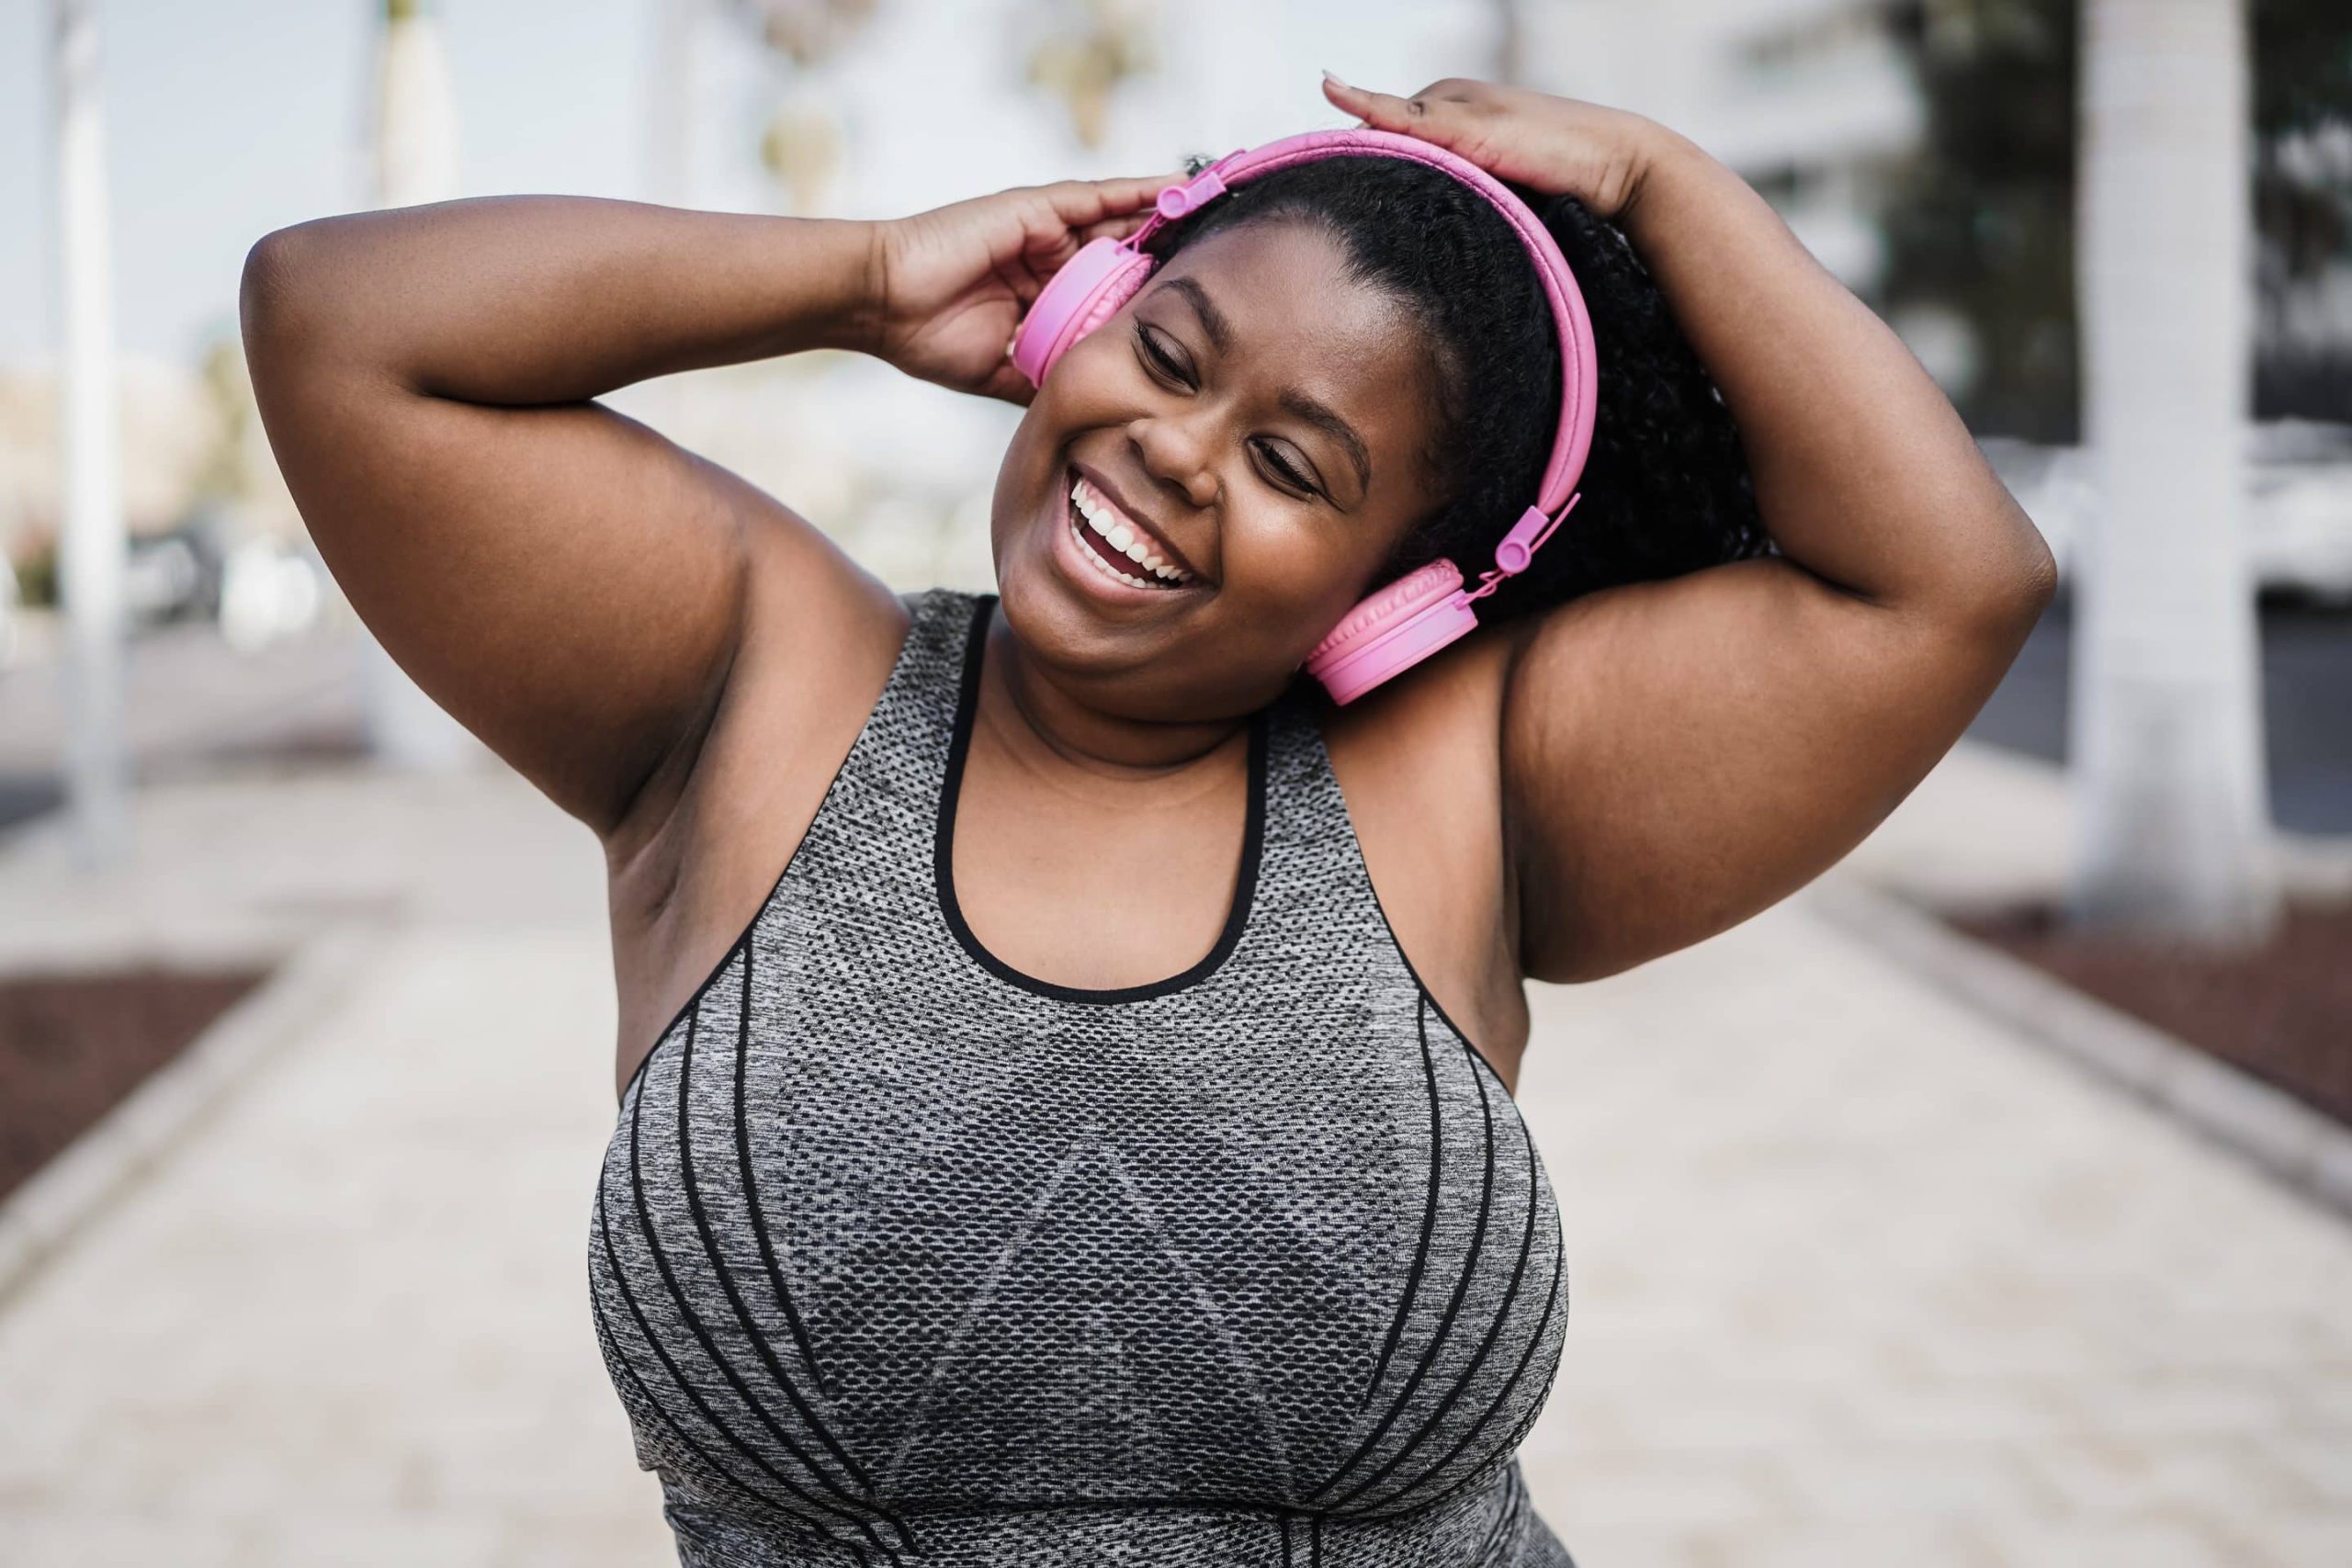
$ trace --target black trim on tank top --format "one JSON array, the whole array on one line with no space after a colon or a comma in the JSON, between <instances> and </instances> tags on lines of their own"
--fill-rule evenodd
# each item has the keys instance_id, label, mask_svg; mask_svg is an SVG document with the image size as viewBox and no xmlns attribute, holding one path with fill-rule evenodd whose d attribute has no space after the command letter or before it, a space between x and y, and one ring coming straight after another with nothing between
<instances>
[{"instance_id":1,"label":"black trim on tank top","mask_svg":"<svg viewBox=\"0 0 2352 1568\"><path fill-rule=\"evenodd\" d=\"M926 606L920 604L910 607L910 620L883 685L820 796L818 807L764 896L722 956L657 1032L618 1095L616 1104L623 1104L655 1056L688 1015L694 1012L748 944L784 886L793 866L860 746L864 745L890 691L913 649Z\"/></svg>"},{"instance_id":2,"label":"black trim on tank top","mask_svg":"<svg viewBox=\"0 0 2352 1568\"><path fill-rule=\"evenodd\" d=\"M1515 1104L1517 1099L1486 1054L1445 1010L1415 966L1381 900L1356 830L1352 810L1330 764L1329 750L1317 719L1307 720L1334 794L1338 796L1364 883L1391 945L1424 1002L1468 1050L1475 1060Z\"/></svg>"},{"instance_id":3,"label":"black trim on tank top","mask_svg":"<svg viewBox=\"0 0 2352 1568\"><path fill-rule=\"evenodd\" d=\"M1471 1038L1447 1013L1432 991L1419 975L1379 898L1376 887L1372 881L1367 864L1365 871L1365 885L1372 892L1374 903L1392 945L1423 1000L1468 1051L1477 1066L1483 1068L1508 1098L1516 1103L1516 1098L1510 1086L1504 1083L1498 1070Z\"/></svg>"},{"instance_id":4,"label":"black trim on tank top","mask_svg":"<svg viewBox=\"0 0 2352 1568\"><path fill-rule=\"evenodd\" d=\"M1211 949L1185 970L1162 979L1128 987L1100 988L1070 987L1035 976L1010 964L985 948L966 920L953 886L954 823L966 760L976 718L985 633L998 594L977 595L966 640L951 742L940 792L934 839L934 881L939 908L960 946L981 966L1011 984L1038 995L1073 1002L1110 1004L1144 1001L1185 989L1209 977L1237 948L1254 906L1263 842L1271 707L1253 714L1249 730L1245 828L1236 889L1225 923Z\"/></svg>"}]
</instances>

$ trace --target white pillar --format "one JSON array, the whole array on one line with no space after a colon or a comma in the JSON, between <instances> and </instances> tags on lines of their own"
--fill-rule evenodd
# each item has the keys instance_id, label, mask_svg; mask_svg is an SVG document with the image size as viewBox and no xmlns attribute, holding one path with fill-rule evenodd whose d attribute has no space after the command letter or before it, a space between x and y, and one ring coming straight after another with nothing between
<instances>
[{"instance_id":1,"label":"white pillar","mask_svg":"<svg viewBox=\"0 0 2352 1568\"><path fill-rule=\"evenodd\" d=\"M65 620L67 721L66 785L76 850L86 865L119 861L130 850L130 825L123 691L126 527L124 515L98 29L96 0L54 0L52 53L56 148L56 211L63 488L59 566Z\"/></svg>"},{"instance_id":2,"label":"white pillar","mask_svg":"<svg viewBox=\"0 0 2352 1568\"><path fill-rule=\"evenodd\" d=\"M458 132L455 88L438 24L415 0L387 0L378 73L373 173L375 207L392 208L451 199L459 194ZM378 760L396 767L435 772L453 770L481 757L480 744L407 677L371 637L363 654L363 701L371 750Z\"/></svg>"},{"instance_id":3,"label":"white pillar","mask_svg":"<svg viewBox=\"0 0 2352 1568\"><path fill-rule=\"evenodd\" d=\"M2226 942L2257 939L2276 918L2277 891L2268 854L2256 619L2244 536L2251 310L2248 50L2243 0L2086 0L2077 236L2086 427L2099 496L2079 559L2071 755L2082 807L2074 910L2082 919Z\"/></svg>"},{"instance_id":4,"label":"white pillar","mask_svg":"<svg viewBox=\"0 0 2352 1568\"><path fill-rule=\"evenodd\" d=\"M693 204L695 156L695 67L702 0L650 0L651 45L646 55L643 165L641 179L646 201L683 208Z\"/></svg>"}]
</instances>

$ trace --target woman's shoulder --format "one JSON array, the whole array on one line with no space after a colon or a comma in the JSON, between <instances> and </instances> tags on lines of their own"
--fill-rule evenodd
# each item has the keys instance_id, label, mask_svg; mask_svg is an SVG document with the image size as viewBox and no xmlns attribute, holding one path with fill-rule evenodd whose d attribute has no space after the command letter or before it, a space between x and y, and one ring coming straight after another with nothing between
<instances>
[{"instance_id":1,"label":"woman's shoulder","mask_svg":"<svg viewBox=\"0 0 2352 1568\"><path fill-rule=\"evenodd\" d=\"M1317 689L1285 694L1313 716L1337 768L1362 773L1367 789L1380 791L1399 787L1413 795L1435 788L1459 800L1498 761L1500 716L1513 644L1510 626L1482 627L1437 655L1383 683L1351 704L1338 705Z\"/></svg>"},{"instance_id":2,"label":"woman's shoulder","mask_svg":"<svg viewBox=\"0 0 2352 1568\"><path fill-rule=\"evenodd\" d=\"M1501 784L1501 714L1513 640L1507 626L1484 627L1343 707L1317 692L1307 710L1317 724L1370 879L1398 942L1449 1018L1458 1021L1509 1082L1526 1039L1528 1020L1515 949L1515 881L1509 862Z\"/></svg>"}]
</instances>

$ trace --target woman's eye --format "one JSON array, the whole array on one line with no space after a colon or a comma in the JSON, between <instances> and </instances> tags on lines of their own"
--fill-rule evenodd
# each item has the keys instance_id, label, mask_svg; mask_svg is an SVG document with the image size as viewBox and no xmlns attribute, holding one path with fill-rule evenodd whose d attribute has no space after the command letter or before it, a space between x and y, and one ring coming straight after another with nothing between
<instances>
[{"instance_id":1,"label":"woman's eye","mask_svg":"<svg viewBox=\"0 0 2352 1568\"><path fill-rule=\"evenodd\" d=\"M1314 489L1313 480L1295 466L1283 460L1279 454L1279 449L1270 445L1261 446L1268 464L1286 484L1312 493Z\"/></svg>"},{"instance_id":2,"label":"woman's eye","mask_svg":"<svg viewBox=\"0 0 2352 1568\"><path fill-rule=\"evenodd\" d=\"M1138 323L1136 330L1137 341L1142 350L1155 367L1165 376L1180 382L1186 382L1183 368L1159 344L1148 329Z\"/></svg>"}]
</instances>

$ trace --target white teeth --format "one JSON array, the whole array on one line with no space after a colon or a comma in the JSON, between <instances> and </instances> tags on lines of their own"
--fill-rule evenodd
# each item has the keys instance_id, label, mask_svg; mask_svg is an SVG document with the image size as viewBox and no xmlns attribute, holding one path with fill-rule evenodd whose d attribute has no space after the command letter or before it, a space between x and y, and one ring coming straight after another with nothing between
<instances>
[{"instance_id":1,"label":"white teeth","mask_svg":"<svg viewBox=\"0 0 2352 1568\"><path fill-rule=\"evenodd\" d=\"M1106 576L1132 586L1142 588L1152 588L1169 585L1165 583L1157 584L1151 583L1129 574L1119 571L1102 559L1093 549L1081 544L1080 547L1091 565Z\"/></svg>"},{"instance_id":2,"label":"white teeth","mask_svg":"<svg viewBox=\"0 0 2352 1568\"><path fill-rule=\"evenodd\" d=\"M1073 484L1069 498L1085 525L1165 584L1179 585L1190 581L1190 574L1168 562L1151 547L1148 537L1123 517L1081 478ZM1090 555L1107 575L1142 586L1153 585L1113 569L1090 551Z\"/></svg>"}]
</instances>

